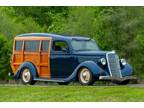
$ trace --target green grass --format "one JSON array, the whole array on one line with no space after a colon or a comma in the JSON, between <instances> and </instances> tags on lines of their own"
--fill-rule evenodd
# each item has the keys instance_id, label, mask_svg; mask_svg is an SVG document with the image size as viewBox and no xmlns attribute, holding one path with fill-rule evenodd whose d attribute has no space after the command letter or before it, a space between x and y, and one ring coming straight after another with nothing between
<instances>
[{"instance_id":1,"label":"green grass","mask_svg":"<svg viewBox=\"0 0 144 108\"><path fill-rule=\"evenodd\" d=\"M121 86L0 86L0 101L20 101L25 102L34 101L38 101L43 102L41 101L60 102L66 102L70 101L75 102L75 101L80 102L92 101L93 102L104 101L113 102L117 101L121 102L130 101L134 102L137 101L144 101L144 87L139 87Z\"/></svg>"}]
</instances>

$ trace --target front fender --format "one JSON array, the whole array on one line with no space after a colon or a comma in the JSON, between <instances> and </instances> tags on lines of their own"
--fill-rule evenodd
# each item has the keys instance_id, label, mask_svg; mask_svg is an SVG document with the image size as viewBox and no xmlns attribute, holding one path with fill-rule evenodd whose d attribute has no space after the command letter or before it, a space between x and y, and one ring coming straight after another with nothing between
<instances>
[{"instance_id":1,"label":"front fender","mask_svg":"<svg viewBox=\"0 0 144 108\"><path fill-rule=\"evenodd\" d=\"M126 76L131 76L133 72L133 69L131 65L127 63L123 68L121 71L123 77Z\"/></svg>"},{"instance_id":2,"label":"front fender","mask_svg":"<svg viewBox=\"0 0 144 108\"><path fill-rule=\"evenodd\" d=\"M105 71L99 67L95 62L91 61L86 61L84 62L83 62L77 66L75 70L73 72L68 78L64 79L64 82L68 82L72 81L76 79L77 75L78 72L81 67L85 67L89 69L92 73L92 74L95 78L99 76L101 76L99 75Z\"/></svg>"},{"instance_id":3,"label":"front fender","mask_svg":"<svg viewBox=\"0 0 144 108\"><path fill-rule=\"evenodd\" d=\"M14 76L15 79L18 79L20 77L21 71L22 69L26 67L29 68L34 79L35 78L37 77L37 71L33 63L29 62L24 62L18 69L15 75Z\"/></svg>"}]
</instances>

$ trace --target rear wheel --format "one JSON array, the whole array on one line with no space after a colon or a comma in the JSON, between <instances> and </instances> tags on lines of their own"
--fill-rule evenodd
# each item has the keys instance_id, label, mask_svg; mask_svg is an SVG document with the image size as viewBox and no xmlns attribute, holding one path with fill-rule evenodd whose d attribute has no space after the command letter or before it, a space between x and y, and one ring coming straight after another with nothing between
<instances>
[{"instance_id":1,"label":"rear wheel","mask_svg":"<svg viewBox=\"0 0 144 108\"><path fill-rule=\"evenodd\" d=\"M26 85L27 84L28 84L32 85L36 83L37 82L33 80L33 77L31 73L29 68L23 68L23 69L21 73L21 79L22 83Z\"/></svg>"},{"instance_id":2,"label":"rear wheel","mask_svg":"<svg viewBox=\"0 0 144 108\"><path fill-rule=\"evenodd\" d=\"M85 68L83 68L79 71L78 76L78 78L81 85L92 85L94 83L94 79L92 75L92 74L89 69Z\"/></svg>"}]
</instances>

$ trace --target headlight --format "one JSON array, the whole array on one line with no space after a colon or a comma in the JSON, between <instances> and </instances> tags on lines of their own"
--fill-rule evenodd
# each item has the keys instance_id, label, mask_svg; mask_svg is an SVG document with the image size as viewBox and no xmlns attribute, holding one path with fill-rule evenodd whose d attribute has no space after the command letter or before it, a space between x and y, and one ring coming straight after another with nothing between
<instances>
[{"instance_id":1,"label":"headlight","mask_svg":"<svg viewBox=\"0 0 144 108\"><path fill-rule=\"evenodd\" d=\"M123 66L127 64L125 63L127 63L125 59L120 59L120 61Z\"/></svg>"},{"instance_id":2,"label":"headlight","mask_svg":"<svg viewBox=\"0 0 144 108\"><path fill-rule=\"evenodd\" d=\"M106 65L106 59L105 58L101 58L100 61L102 65Z\"/></svg>"}]
</instances>

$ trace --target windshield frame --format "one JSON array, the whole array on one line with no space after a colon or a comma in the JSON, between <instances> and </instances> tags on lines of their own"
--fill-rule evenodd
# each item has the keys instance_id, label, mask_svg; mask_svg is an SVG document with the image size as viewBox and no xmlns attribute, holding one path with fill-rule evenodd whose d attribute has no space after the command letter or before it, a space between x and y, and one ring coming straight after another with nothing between
<instances>
[{"instance_id":1,"label":"windshield frame","mask_svg":"<svg viewBox=\"0 0 144 108\"><path fill-rule=\"evenodd\" d=\"M77 52L78 51L100 51L100 49L95 40L93 39L87 39L89 40L81 39L72 39L71 44L73 50ZM90 41L94 43L95 43L96 47L97 47L96 50L89 49L85 50L84 49L78 50L75 49L72 42L74 41Z\"/></svg>"}]
</instances>

